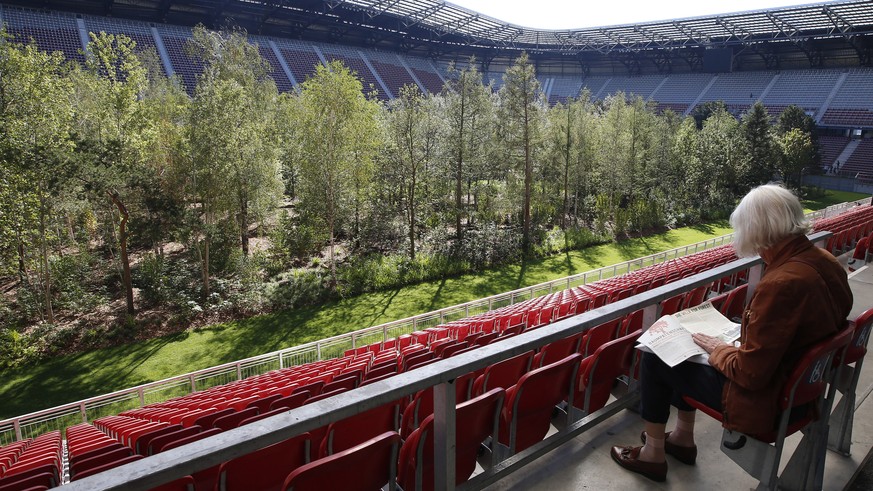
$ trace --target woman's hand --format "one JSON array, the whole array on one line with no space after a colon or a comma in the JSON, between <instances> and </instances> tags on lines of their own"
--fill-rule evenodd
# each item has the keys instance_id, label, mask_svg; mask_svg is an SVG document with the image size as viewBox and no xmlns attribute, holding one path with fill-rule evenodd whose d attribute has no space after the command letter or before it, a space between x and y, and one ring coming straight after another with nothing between
<instances>
[{"instance_id":1,"label":"woman's hand","mask_svg":"<svg viewBox=\"0 0 873 491\"><path fill-rule=\"evenodd\" d=\"M717 347L721 345L727 345L720 338L698 333L692 334L692 338L696 344L703 348L707 353L711 353Z\"/></svg>"}]
</instances>

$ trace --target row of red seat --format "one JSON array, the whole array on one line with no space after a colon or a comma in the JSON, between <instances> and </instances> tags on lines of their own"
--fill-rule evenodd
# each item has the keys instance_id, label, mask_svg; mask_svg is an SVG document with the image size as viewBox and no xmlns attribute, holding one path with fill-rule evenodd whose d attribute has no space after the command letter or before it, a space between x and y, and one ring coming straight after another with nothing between
<instances>
[{"instance_id":1,"label":"row of red seat","mask_svg":"<svg viewBox=\"0 0 873 491\"><path fill-rule=\"evenodd\" d=\"M46 489L60 485L62 481L62 440L60 431L51 431L31 440L20 441L0 448L0 491L14 491L30 489Z\"/></svg>"},{"instance_id":2,"label":"row of red seat","mask_svg":"<svg viewBox=\"0 0 873 491\"><path fill-rule=\"evenodd\" d=\"M837 256L847 251L852 250L858 241L862 238L873 233L873 206L856 206L841 214L831 217L819 219L813 225L814 231L829 231L834 233L825 246L826 250Z\"/></svg>"}]
</instances>

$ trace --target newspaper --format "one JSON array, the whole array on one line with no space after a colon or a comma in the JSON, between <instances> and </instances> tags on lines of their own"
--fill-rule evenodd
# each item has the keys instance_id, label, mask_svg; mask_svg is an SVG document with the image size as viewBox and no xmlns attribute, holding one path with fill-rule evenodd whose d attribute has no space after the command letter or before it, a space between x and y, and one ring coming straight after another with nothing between
<instances>
[{"instance_id":1,"label":"newspaper","mask_svg":"<svg viewBox=\"0 0 873 491\"><path fill-rule=\"evenodd\" d=\"M724 316L708 302L670 315L663 316L659 319L640 336L638 348L652 352L659 356L666 364L672 367L686 360L702 363L708 363L708 355L705 350L696 344L690 336L694 333L700 333L720 338L726 343L731 344L740 338L740 324L733 322Z\"/></svg>"}]
</instances>

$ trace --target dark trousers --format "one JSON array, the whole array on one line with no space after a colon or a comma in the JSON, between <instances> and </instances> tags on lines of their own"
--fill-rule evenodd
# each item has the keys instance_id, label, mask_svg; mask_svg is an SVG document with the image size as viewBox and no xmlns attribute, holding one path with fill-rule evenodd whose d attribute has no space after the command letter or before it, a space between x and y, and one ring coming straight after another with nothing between
<instances>
[{"instance_id":1,"label":"dark trousers","mask_svg":"<svg viewBox=\"0 0 873 491\"><path fill-rule=\"evenodd\" d=\"M652 353L645 352L642 359L640 376L641 392L640 414L646 422L667 424L671 404L681 410L689 411L695 409L681 399L684 394L714 409L722 410L722 389L726 379L722 374L710 366L688 361L679 364L671 368Z\"/></svg>"}]
</instances>

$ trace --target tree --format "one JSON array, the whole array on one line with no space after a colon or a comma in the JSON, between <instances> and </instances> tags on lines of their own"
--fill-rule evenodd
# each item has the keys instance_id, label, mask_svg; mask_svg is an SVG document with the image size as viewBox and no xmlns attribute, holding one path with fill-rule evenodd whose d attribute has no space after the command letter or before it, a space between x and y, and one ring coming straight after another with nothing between
<instances>
[{"instance_id":1,"label":"tree","mask_svg":"<svg viewBox=\"0 0 873 491\"><path fill-rule=\"evenodd\" d=\"M703 128L704 121L705 121L713 114L717 112L727 112L728 110L726 104L722 101L707 101L695 106L691 113L698 129L699 130Z\"/></svg>"},{"instance_id":2,"label":"tree","mask_svg":"<svg viewBox=\"0 0 873 491\"><path fill-rule=\"evenodd\" d=\"M741 194L733 186L737 179L738 172L743 162L747 161L746 146L740 130L739 124L734 116L723 110L717 110L705 121L699 137L699 160L702 165L703 172L701 176L706 181L704 193L697 198L704 218L720 216L732 208L737 197Z\"/></svg>"},{"instance_id":3,"label":"tree","mask_svg":"<svg viewBox=\"0 0 873 491\"><path fill-rule=\"evenodd\" d=\"M397 171L392 173L400 186L409 243L409 258L414 261L416 254L416 239L418 224L418 211L421 206L421 195L428 180L427 171L432 165L432 160L435 156L437 131L436 116L432 100L420 92L417 86L408 85L401 88L400 94L390 105L387 113L388 139L391 144L388 151L388 161Z\"/></svg>"},{"instance_id":4,"label":"tree","mask_svg":"<svg viewBox=\"0 0 873 491\"><path fill-rule=\"evenodd\" d=\"M778 142L781 152L779 171L783 178L787 186L799 190L802 184L802 175L804 170L813 164L815 157L815 151L808 134L798 128L794 128L789 130L780 136Z\"/></svg>"},{"instance_id":5,"label":"tree","mask_svg":"<svg viewBox=\"0 0 873 491\"><path fill-rule=\"evenodd\" d=\"M738 184L741 189L747 189L768 182L775 172L777 155L770 123L770 118L765 108L758 100L742 118L741 128L747 147L749 159L740 171L740 177Z\"/></svg>"},{"instance_id":6,"label":"tree","mask_svg":"<svg viewBox=\"0 0 873 491\"><path fill-rule=\"evenodd\" d=\"M21 221L16 228L19 268L24 268L25 247L34 244L38 249L38 281L43 301L44 320L49 323L55 322L52 298L52 279L49 264L50 221L53 215L53 206L66 184L67 166L73 146L70 137L72 113L69 101L72 90L70 80L64 76L63 59L60 53L49 54L38 50L34 44L23 46L4 40L0 44L0 155L14 182L7 189L12 192L12 199L21 199L26 203L17 215ZM19 192L24 193L20 198L14 196ZM5 32L0 32L0 37L6 37Z\"/></svg>"},{"instance_id":7,"label":"tree","mask_svg":"<svg viewBox=\"0 0 873 491\"><path fill-rule=\"evenodd\" d=\"M472 169L479 168L486 158L492 132L494 109L491 100L491 88L482 84L482 77L476 66L475 58L471 58L465 69L458 69L453 64L449 69L449 75L443 90L445 122L447 126L445 141L448 156L447 161L453 165L449 173L454 183L454 200L453 207L455 235L455 247L458 251L463 243L464 231L462 223L467 214L464 199L463 185L471 181Z\"/></svg>"},{"instance_id":8,"label":"tree","mask_svg":"<svg viewBox=\"0 0 873 491\"><path fill-rule=\"evenodd\" d=\"M301 142L299 195L301 213L325 227L328 236L331 274L334 285L336 281L336 256L335 251L337 235L343 224L350 216L351 208L354 204L356 167L371 163L378 136L376 132L379 107L378 103L367 99L363 94L361 82L340 61L334 61L326 66L318 66L314 75L302 84L298 110L299 134Z\"/></svg>"},{"instance_id":9,"label":"tree","mask_svg":"<svg viewBox=\"0 0 873 491\"><path fill-rule=\"evenodd\" d=\"M246 257L249 253L249 228L256 219L263 219L265 213L275 207L283 189L280 164L276 113L278 93L275 84L268 76L269 64L261 57L256 45L249 43L245 31L210 31L201 26L196 26L188 49L206 64L198 83L197 91L221 91L227 97L225 110L232 119L221 116L225 124L223 130L226 134L217 142L226 145L219 148L224 160L228 187L234 194L233 213L236 219L242 252Z\"/></svg>"},{"instance_id":10,"label":"tree","mask_svg":"<svg viewBox=\"0 0 873 491\"><path fill-rule=\"evenodd\" d=\"M500 122L505 143L508 160L520 167L523 182L522 203L522 246L525 254L530 253L531 241L531 204L535 155L541 142L542 123L539 118L542 110L542 96L534 69L526 53L522 53L504 75L504 84L500 91Z\"/></svg>"},{"instance_id":11,"label":"tree","mask_svg":"<svg viewBox=\"0 0 873 491\"><path fill-rule=\"evenodd\" d=\"M137 184L145 173L144 163L149 133L149 123L143 111L142 95L147 86L147 73L134 52L135 42L123 35L91 33L91 41L88 46L89 55L85 73L76 73L76 118L78 146L86 167L82 175L89 187L99 195L108 198L117 211L119 220L110 215L117 245L120 275L128 315L133 315L135 311L129 254L129 222L131 218L131 206L137 192Z\"/></svg>"},{"instance_id":12,"label":"tree","mask_svg":"<svg viewBox=\"0 0 873 491\"><path fill-rule=\"evenodd\" d=\"M813 155L812 159L807 166L810 171L818 170L821 160L817 126L814 119L801 108L795 105L790 105L780 114L777 126L779 135L783 136L793 129L798 129L807 135L813 148Z\"/></svg>"}]
</instances>

